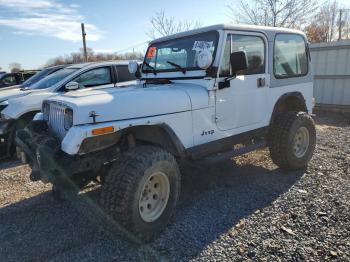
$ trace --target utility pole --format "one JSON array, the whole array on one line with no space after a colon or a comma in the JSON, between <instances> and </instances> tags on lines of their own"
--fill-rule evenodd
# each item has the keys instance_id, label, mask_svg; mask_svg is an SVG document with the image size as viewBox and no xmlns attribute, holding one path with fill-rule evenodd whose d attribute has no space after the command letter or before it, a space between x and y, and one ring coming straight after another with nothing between
<instances>
[{"instance_id":1,"label":"utility pole","mask_svg":"<svg viewBox=\"0 0 350 262\"><path fill-rule=\"evenodd\" d=\"M88 62L87 54L86 43L86 35L85 30L84 23L81 23L82 36L83 40L83 46L84 54L85 62Z\"/></svg>"}]
</instances>

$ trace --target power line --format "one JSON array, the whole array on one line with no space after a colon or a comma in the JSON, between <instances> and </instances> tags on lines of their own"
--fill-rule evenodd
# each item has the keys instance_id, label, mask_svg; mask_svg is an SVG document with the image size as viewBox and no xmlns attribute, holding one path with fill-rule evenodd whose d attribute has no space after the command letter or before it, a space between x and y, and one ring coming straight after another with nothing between
<instances>
[{"instance_id":1,"label":"power line","mask_svg":"<svg viewBox=\"0 0 350 262\"><path fill-rule=\"evenodd\" d=\"M116 51L115 53L121 53L128 50L132 49L136 47L138 47L142 45L150 43L148 42L150 41L146 41L144 42L130 46L126 48Z\"/></svg>"}]
</instances>

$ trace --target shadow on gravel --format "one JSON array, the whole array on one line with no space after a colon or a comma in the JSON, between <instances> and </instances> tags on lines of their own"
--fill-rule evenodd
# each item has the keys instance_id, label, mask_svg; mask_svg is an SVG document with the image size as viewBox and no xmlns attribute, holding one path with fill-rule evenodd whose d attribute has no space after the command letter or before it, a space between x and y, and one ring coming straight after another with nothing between
<instances>
[{"instance_id":1,"label":"shadow on gravel","mask_svg":"<svg viewBox=\"0 0 350 262\"><path fill-rule=\"evenodd\" d=\"M21 161L17 159L9 158L2 158L4 159L0 159L0 170L8 168L10 168L18 166L23 165Z\"/></svg>"},{"instance_id":2,"label":"shadow on gravel","mask_svg":"<svg viewBox=\"0 0 350 262\"><path fill-rule=\"evenodd\" d=\"M195 257L207 246L233 227L243 218L267 206L286 191L301 178L303 172L282 173L278 170L269 170L258 166L250 165L239 167L229 161L209 166L193 167L187 166L182 169L183 179L182 194L175 218L160 237L147 245L135 245L116 234L112 234L99 224L103 221L95 218L100 209L96 204L99 194L99 189L83 194L71 203L58 203L53 200L49 192L43 193L36 196L5 207L0 209L0 260L74 260L122 261L127 260L168 260L189 259Z\"/></svg>"}]
</instances>

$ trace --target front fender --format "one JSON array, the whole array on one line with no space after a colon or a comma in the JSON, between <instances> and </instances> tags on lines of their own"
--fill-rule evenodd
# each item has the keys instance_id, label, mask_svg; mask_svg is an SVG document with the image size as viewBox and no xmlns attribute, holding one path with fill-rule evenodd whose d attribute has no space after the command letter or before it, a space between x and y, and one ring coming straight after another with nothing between
<instances>
[{"instance_id":1,"label":"front fender","mask_svg":"<svg viewBox=\"0 0 350 262\"><path fill-rule=\"evenodd\" d=\"M134 119L93 124L86 125L74 126L70 129L62 141L61 145L61 149L68 154L72 155L84 153L84 150L80 150L83 143L87 138L94 138L100 136L93 135L92 130L105 127L113 127L114 132L116 135L116 139L126 130L132 128L152 126L158 126L162 127L167 126L168 129L167 134L171 133L172 138L176 136L178 141L175 143L176 151L181 152L187 148L193 146L193 141L192 118L191 112L181 112L183 113L172 114L165 116L161 116L138 119ZM114 138L108 137L109 140Z\"/></svg>"},{"instance_id":2,"label":"front fender","mask_svg":"<svg viewBox=\"0 0 350 262\"><path fill-rule=\"evenodd\" d=\"M1 113L8 119L17 119L23 115L24 115L30 112L40 111L41 109L43 100L53 95L54 94L46 92L44 93L34 93L24 96L8 100L8 105Z\"/></svg>"}]
</instances>

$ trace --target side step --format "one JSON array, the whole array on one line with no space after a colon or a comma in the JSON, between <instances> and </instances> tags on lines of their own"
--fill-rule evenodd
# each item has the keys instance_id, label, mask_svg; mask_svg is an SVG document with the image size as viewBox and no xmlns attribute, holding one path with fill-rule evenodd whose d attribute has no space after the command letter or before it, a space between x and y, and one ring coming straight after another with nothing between
<instances>
[{"instance_id":1,"label":"side step","mask_svg":"<svg viewBox=\"0 0 350 262\"><path fill-rule=\"evenodd\" d=\"M266 141L264 140L265 141L261 141L247 145L237 149L235 149L221 153L217 153L217 154L206 157L198 161L200 161L200 162L204 161L207 163L213 163L231 159L231 158L248 153L252 151L266 147Z\"/></svg>"}]
</instances>

